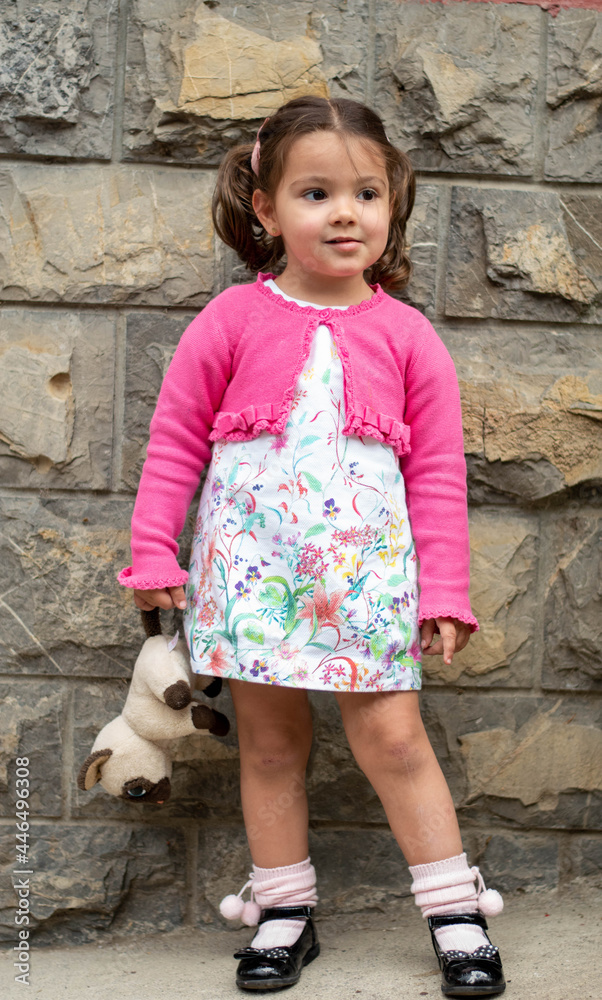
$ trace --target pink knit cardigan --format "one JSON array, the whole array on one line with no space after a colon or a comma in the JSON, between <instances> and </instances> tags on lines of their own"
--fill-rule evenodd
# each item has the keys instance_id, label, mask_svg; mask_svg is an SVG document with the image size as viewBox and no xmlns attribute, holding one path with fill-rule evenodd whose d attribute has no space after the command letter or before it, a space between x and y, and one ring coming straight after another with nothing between
<instances>
[{"instance_id":1,"label":"pink knit cardigan","mask_svg":"<svg viewBox=\"0 0 602 1000\"><path fill-rule=\"evenodd\" d=\"M346 421L342 434L368 436L391 445L398 456L405 482L410 520L420 566L420 624L429 617L452 616L479 629L469 603L469 550L465 465L459 391L453 361L427 319L418 311L390 297L378 285L372 298L343 311L300 306L274 294L264 283L271 275L260 274L256 283L231 287L212 300L185 330L162 385L150 428L150 438L132 519L132 564L117 576L122 585L138 589L164 588L185 583L189 575L177 565L178 538L202 471L210 459L212 440L251 440L264 430L276 435L284 432L297 384L318 325L324 322L332 332L343 365Z\"/></svg>"}]
</instances>

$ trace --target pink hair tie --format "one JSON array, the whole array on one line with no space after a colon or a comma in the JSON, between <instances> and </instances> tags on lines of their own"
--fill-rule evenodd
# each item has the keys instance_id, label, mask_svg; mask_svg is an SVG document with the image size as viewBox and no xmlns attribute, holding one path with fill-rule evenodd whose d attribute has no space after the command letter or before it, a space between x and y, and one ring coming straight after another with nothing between
<instances>
[{"instance_id":1,"label":"pink hair tie","mask_svg":"<svg viewBox=\"0 0 602 1000\"><path fill-rule=\"evenodd\" d=\"M255 145L251 157L251 168L257 177L259 174L260 145L260 134L262 129L269 120L268 116L259 128Z\"/></svg>"}]
</instances>

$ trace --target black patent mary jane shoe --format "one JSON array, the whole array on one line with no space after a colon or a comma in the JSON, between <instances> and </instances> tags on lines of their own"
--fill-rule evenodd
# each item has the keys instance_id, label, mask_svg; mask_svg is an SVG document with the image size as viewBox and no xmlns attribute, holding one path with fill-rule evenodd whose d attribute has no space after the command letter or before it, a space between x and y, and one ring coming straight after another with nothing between
<instances>
[{"instance_id":1,"label":"black patent mary jane shoe","mask_svg":"<svg viewBox=\"0 0 602 1000\"><path fill-rule=\"evenodd\" d=\"M248 947L236 952L233 957L241 959L237 969L236 985L245 990L276 990L294 985L299 981L302 969L319 955L320 948L311 914L311 906L292 906L290 907L269 908L263 911L259 921L260 925L269 920L294 919L305 919L305 926L296 942L290 946L280 946L268 949Z\"/></svg>"},{"instance_id":2,"label":"black patent mary jane shoe","mask_svg":"<svg viewBox=\"0 0 602 1000\"><path fill-rule=\"evenodd\" d=\"M436 929L454 924L470 924L477 925L486 931L488 926L486 920L480 913L428 917L428 922L434 949L438 960L443 980L441 988L444 995L451 997L485 997L503 993L506 986L499 951L490 941L487 935L488 944L480 947L472 953L454 950L443 952L440 948L434 933Z\"/></svg>"}]
</instances>

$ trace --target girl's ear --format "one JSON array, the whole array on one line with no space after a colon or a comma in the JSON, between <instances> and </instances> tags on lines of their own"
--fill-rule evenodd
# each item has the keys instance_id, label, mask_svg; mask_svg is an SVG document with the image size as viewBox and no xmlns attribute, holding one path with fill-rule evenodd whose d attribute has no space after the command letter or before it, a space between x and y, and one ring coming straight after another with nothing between
<instances>
[{"instance_id":1,"label":"girl's ear","mask_svg":"<svg viewBox=\"0 0 602 1000\"><path fill-rule=\"evenodd\" d=\"M259 221L267 232L271 235L278 235L280 230L276 219L272 202L267 193L257 188L252 195L252 203L254 211Z\"/></svg>"}]
</instances>

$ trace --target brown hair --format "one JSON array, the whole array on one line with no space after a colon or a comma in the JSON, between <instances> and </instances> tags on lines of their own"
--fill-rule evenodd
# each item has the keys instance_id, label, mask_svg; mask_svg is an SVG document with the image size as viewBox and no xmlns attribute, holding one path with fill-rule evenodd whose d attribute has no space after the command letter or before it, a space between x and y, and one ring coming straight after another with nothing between
<instances>
[{"instance_id":1,"label":"brown hair","mask_svg":"<svg viewBox=\"0 0 602 1000\"><path fill-rule=\"evenodd\" d=\"M407 284L411 271L411 263L406 249L405 236L406 224L413 206L415 191L414 173L408 157L389 142L380 117L364 104L346 99L328 99L312 96L306 96L289 101L264 123L260 130L259 176L253 172L251 165L252 144L238 145L227 154L219 170L212 208L215 227L220 238L233 249L251 270L277 269L285 250L281 236L273 237L262 227L253 210L252 197L255 190L260 189L273 196L283 175L287 153L297 137L321 130L334 132L344 138L351 136L377 144L385 163L391 194L391 217L388 242L383 255L370 268L370 280L390 289L401 289Z\"/></svg>"}]
</instances>

